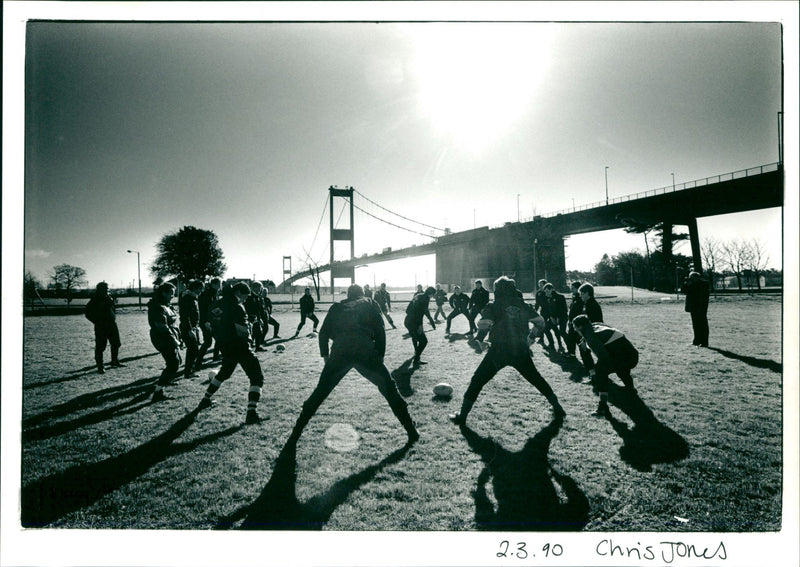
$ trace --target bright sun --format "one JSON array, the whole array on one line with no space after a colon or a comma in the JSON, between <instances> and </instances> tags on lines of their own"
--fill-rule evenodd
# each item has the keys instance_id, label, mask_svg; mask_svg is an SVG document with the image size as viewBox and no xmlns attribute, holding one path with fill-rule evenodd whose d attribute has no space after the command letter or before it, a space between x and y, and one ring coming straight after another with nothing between
<instances>
[{"instance_id":1,"label":"bright sun","mask_svg":"<svg viewBox=\"0 0 800 567\"><path fill-rule=\"evenodd\" d=\"M547 24L478 23L466 24L449 23L415 26L416 67L421 105L438 131L451 137L454 142L471 151L478 152L491 143L531 106L535 90L548 64L551 32Z\"/></svg>"}]
</instances>

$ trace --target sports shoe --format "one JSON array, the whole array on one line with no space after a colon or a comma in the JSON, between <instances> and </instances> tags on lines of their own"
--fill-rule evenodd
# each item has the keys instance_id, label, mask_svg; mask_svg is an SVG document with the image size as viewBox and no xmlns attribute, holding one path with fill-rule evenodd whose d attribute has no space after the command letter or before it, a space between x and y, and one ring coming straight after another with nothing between
<instances>
[{"instance_id":1,"label":"sports shoe","mask_svg":"<svg viewBox=\"0 0 800 567\"><path fill-rule=\"evenodd\" d=\"M151 401L155 403L156 402L158 402L163 401L168 399L164 393L163 390L158 390L153 393L153 395Z\"/></svg>"},{"instance_id":2,"label":"sports shoe","mask_svg":"<svg viewBox=\"0 0 800 567\"><path fill-rule=\"evenodd\" d=\"M126 365L118 361L112 361L109 365L109 366L114 367L125 367Z\"/></svg>"},{"instance_id":3,"label":"sports shoe","mask_svg":"<svg viewBox=\"0 0 800 567\"><path fill-rule=\"evenodd\" d=\"M248 410L246 416L245 424L248 425L261 424L262 420L259 416L255 410Z\"/></svg>"},{"instance_id":4,"label":"sports shoe","mask_svg":"<svg viewBox=\"0 0 800 567\"><path fill-rule=\"evenodd\" d=\"M105 369L103 367L99 367L97 371L99 374L103 374L105 373Z\"/></svg>"},{"instance_id":5,"label":"sports shoe","mask_svg":"<svg viewBox=\"0 0 800 567\"><path fill-rule=\"evenodd\" d=\"M203 397L198 405L198 410L203 410L209 408L211 408L214 404L213 400L212 399L207 397Z\"/></svg>"},{"instance_id":6,"label":"sports shoe","mask_svg":"<svg viewBox=\"0 0 800 567\"><path fill-rule=\"evenodd\" d=\"M464 425L465 423L465 417L462 417L462 416L459 412L455 412L457 413L449 414L448 418L449 416L450 421L457 425Z\"/></svg>"},{"instance_id":7,"label":"sports shoe","mask_svg":"<svg viewBox=\"0 0 800 567\"><path fill-rule=\"evenodd\" d=\"M597 408L591 415L595 417L606 417L610 415L610 411L607 403L601 402L600 403Z\"/></svg>"}]
</instances>

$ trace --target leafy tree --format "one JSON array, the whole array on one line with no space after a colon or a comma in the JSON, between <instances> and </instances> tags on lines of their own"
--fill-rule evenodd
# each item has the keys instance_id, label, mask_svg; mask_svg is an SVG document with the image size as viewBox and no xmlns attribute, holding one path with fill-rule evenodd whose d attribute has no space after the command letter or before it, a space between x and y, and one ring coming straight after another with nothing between
<instances>
[{"instance_id":1,"label":"leafy tree","mask_svg":"<svg viewBox=\"0 0 800 567\"><path fill-rule=\"evenodd\" d=\"M66 264L61 264L53 267L53 272L51 276L56 289L61 290L69 305L72 300L72 294L75 289L87 283L85 276L87 272L82 268Z\"/></svg>"},{"instance_id":2,"label":"leafy tree","mask_svg":"<svg viewBox=\"0 0 800 567\"><path fill-rule=\"evenodd\" d=\"M615 268L617 276L617 285L631 285L631 278L633 278L633 285L637 287L649 287L650 277L647 259L637 250L634 250L626 252L622 252L612 258L612 263Z\"/></svg>"},{"instance_id":3,"label":"leafy tree","mask_svg":"<svg viewBox=\"0 0 800 567\"><path fill-rule=\"evenodd\" d=\"M207 277L221 277L227 268L223 261L224 255L219 245L217 236L212 231L201 229L191 226L184 226L176 232L164 235L157 244L158 255L150 268L151 273L158 279L162 279L175 275L184 285L191 279L198 279L203 280Z\"/></svg>"},{"instance_id":4,"label":"leafy tree","mask_svg":"<svg viewBox=\"0 0 800 567\"><path fill-rule=\"evenodd\" d=\"M739 290L742 291L742 277L744 273L749 267L751 262L750 257L751 253L750 246L740 239L736 239L722 243L722 249L725 263L730 272L736 276Z\"/></svg>"},{"instance_id":5,"label":"leafy tree","mask_svg":"<svg viewBox=\"0 0 800 567\"><path fill-rule=\"evenodd\" d=\"M42 286L41 282L29 271L26 271L24 275L23 292L25 299L32 300L36 298L37 294L37 290L41 288Z\"/></svg>"},{"instance_id":6,"label":"leafy tree","mask_svg":"<svg viewBox=\"0 0 800 567\"><path fill-rule=\"evenodd\" d=\"M595 269L597 281L597 284L603 286L611 286L616 285L617 281L616 270L608 254L604 254L601 260L595 265Z\"/></svg>"}]
</instances>

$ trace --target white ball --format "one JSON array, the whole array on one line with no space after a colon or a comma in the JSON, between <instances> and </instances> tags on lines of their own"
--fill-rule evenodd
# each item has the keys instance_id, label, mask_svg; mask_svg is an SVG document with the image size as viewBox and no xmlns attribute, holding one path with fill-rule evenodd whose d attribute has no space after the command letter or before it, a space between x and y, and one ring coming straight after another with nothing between
<instances>
[{"instance_id":1,"label":"white ball","mask_svg":"<svg viewBox=\"0 0 800 567\"><path fill-rule=\"evenodd\" d=\"M446 383L438 383L433 388L433 392L436 396L443 397L450 397L453 392L453 387Z\"/></svg>"},{"instance_id":2,"label":"white ball","mask_svg":"<svg viewBox=\"0 0 800 567\"><path fill-rule=\"evenodd\" d=\"M210 372L209 370L208 376L209 380L213 379L216 377L217 373L216 371L212 370Z\"/></svg>"}]
</instances>

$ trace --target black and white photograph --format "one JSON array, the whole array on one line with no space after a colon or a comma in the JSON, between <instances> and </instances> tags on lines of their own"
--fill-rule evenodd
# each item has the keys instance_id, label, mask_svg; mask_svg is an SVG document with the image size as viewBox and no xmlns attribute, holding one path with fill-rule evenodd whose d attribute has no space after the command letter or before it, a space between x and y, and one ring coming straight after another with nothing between
<instances>
[{"instance_id":1,"label":"black and white photograph","mask_svg":"<svg viewBox=\"0 0 800 567\"><path fill-rule=\"evenodd\" d=\"M796 565L798 561L798 25L797 4L781 2L122 2L4 2L2 361L2 566L437 566Z\"/></svg>"}]
</instances>

